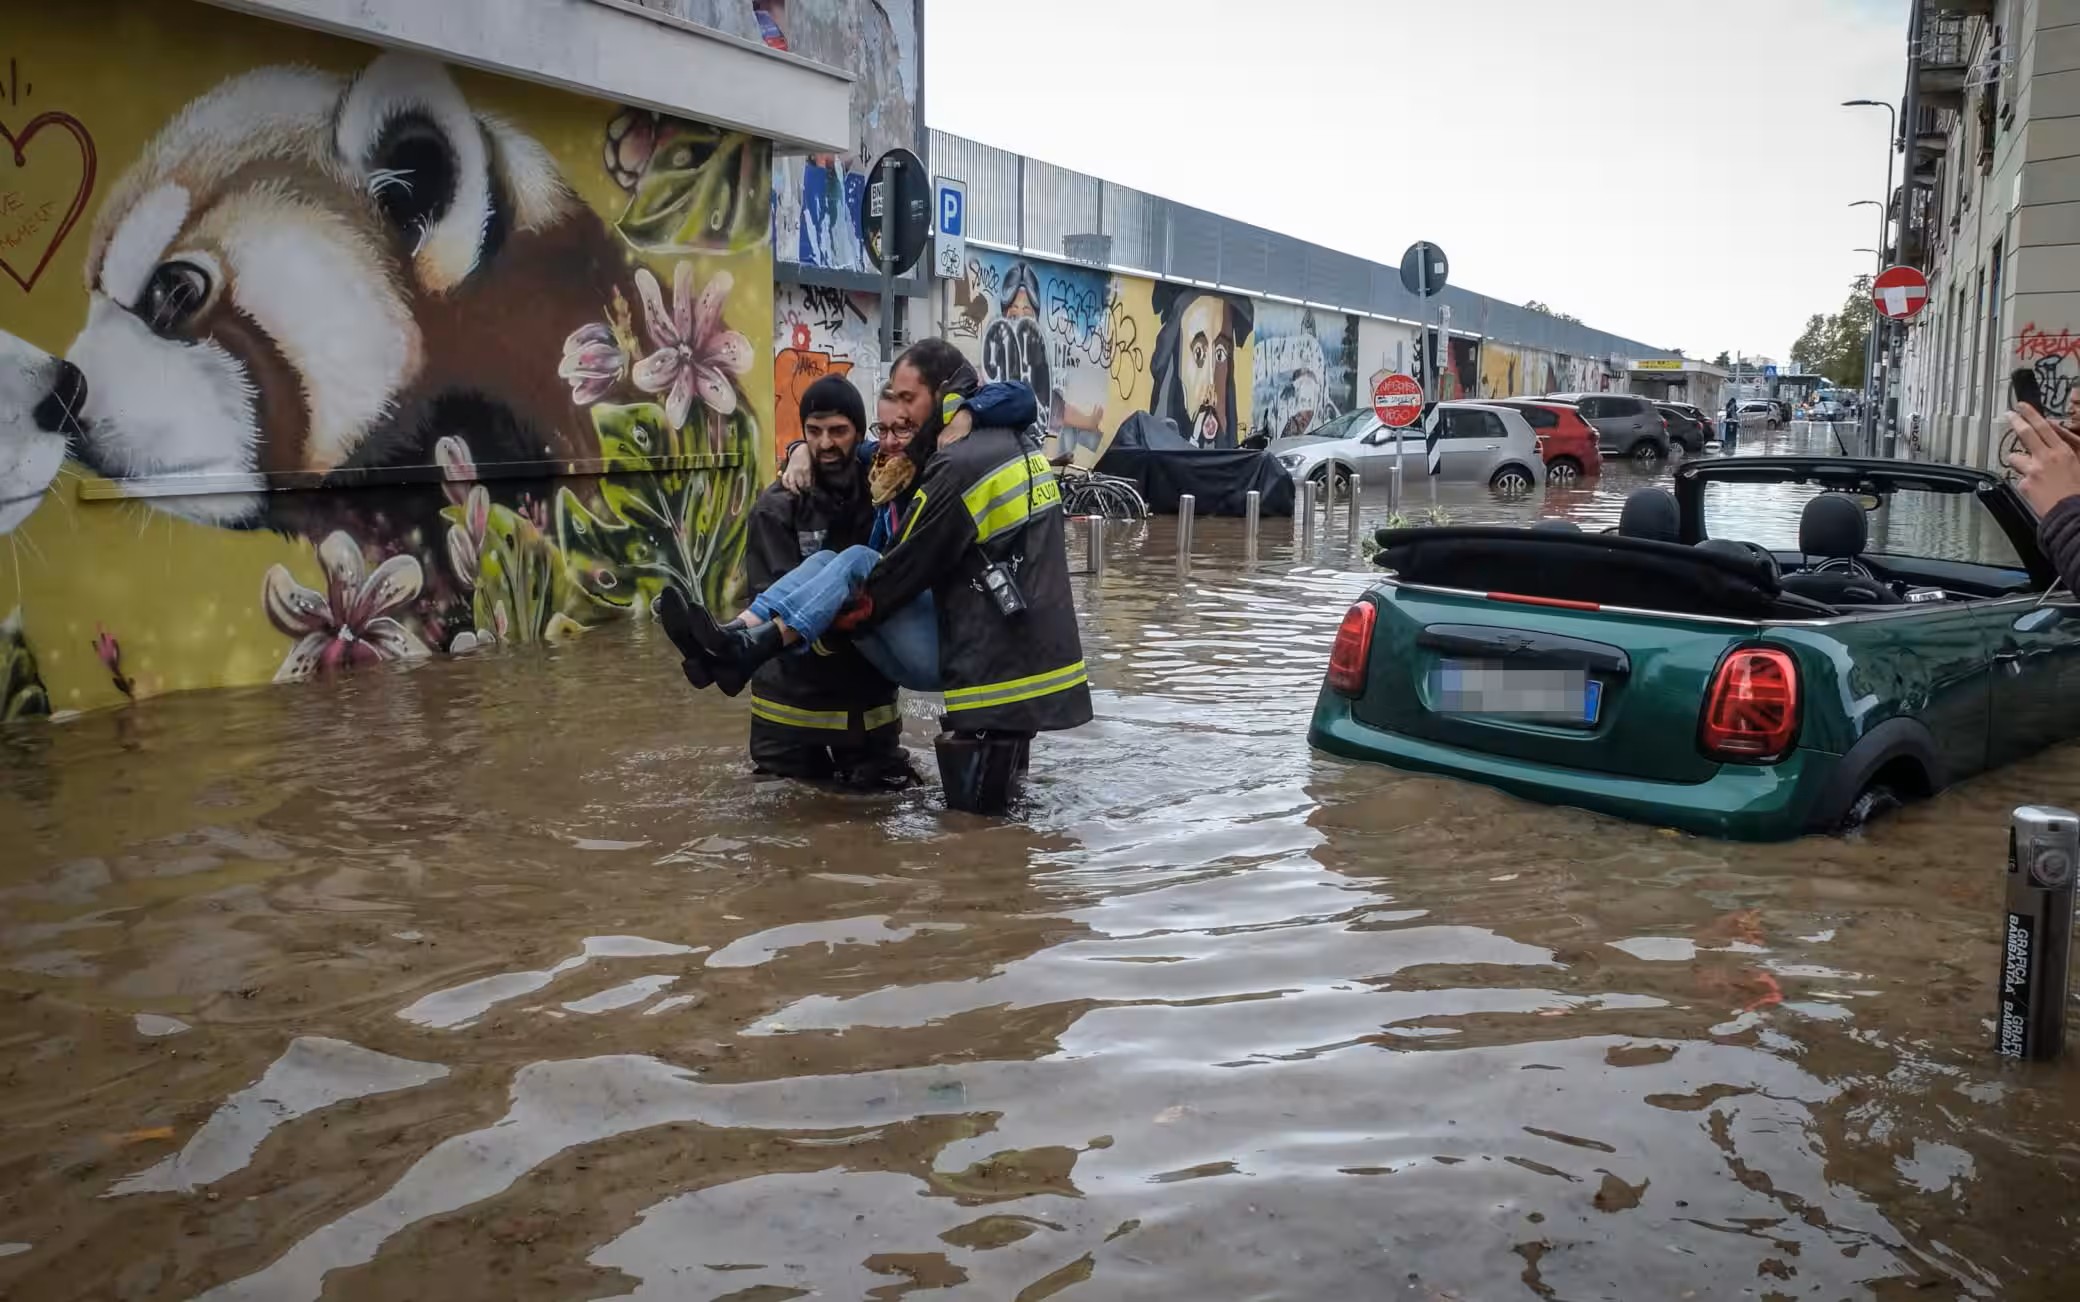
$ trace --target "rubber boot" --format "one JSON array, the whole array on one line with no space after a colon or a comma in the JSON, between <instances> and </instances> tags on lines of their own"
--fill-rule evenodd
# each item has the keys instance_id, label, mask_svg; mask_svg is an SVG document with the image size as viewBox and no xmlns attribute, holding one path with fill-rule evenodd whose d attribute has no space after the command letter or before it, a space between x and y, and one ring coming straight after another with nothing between
<instances>
[{"instance_id":1,"label":"rubber boot","mask_svg":"<svg viewBox=\"0 0 2080 1302\"><path fill-rule=\"evenodd\" d=\"M734 697L740 694L758 668L786 650L783 630L779 624L768 621L749 628L734 623L720 626L721 645L708 664L715 683L726 695Z\"/></svg>"},{"instance_id":2,"label":"rubber boot","mask_svg":"<svg viewBox=\"0 0 2080 1302\"><path fill-rule=\"evenodd\" d=\"M1030 739L985 737L974 734L941 734L935 739L934 746L947 806L952 810L993 816L1005 814L1021 791Z\"/></svg>"}]
</instances>

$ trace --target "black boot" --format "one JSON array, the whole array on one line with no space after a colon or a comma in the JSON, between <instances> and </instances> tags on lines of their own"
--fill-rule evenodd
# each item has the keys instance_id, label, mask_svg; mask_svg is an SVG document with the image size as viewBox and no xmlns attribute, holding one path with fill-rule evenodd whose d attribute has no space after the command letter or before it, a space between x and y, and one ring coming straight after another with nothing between
<instances>
[{"instance_id":1,"label":"black boot","mask_svg":"<svg viewBox=\"0 0 2080 1302\"><path fill-rule=\"evenodd\" d=\"M697 689L705 689L715 683L711 654L706 648L703 635L717 627L704 609L694 606L680 590L674 587L666 589L655 602L653 610L667 636L682 656L682 670L689 683Z\"/></svg>"},{"instance_id":2,"label":"black boot","mask_svg":"<svg viewBox=\"0 0 2080 1302\"><path fill-rule=\"evenodd\" d=\"M732 697L739 695L759 667L782 653L786 648L782 627L772 620L749 628L733 623L719 627L721 646L719 652L707 660L716 686Z\"/></svg>"}]
</instances>

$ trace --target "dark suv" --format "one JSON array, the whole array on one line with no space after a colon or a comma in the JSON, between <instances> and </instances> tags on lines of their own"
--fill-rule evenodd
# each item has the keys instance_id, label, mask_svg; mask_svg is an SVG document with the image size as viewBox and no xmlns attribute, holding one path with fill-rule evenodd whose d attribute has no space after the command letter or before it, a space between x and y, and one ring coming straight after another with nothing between
<instances>
[{"instance_id":1,"label":"dark suv","mask_svg":"<svg viewBox=\"0 0 2080 1302\"><path fill-rule=\"evenodd\" d=\"M1670 449L1670 433L1663 416L1648 399L1632 395L1603 393L1576 393L1545 395L1575 404L1581 416L1597 429L1602 452L1644 460L1668 458Z\"/></svg>"},{"instance_id":2,"label":"dark suv","mask_svg":"<svg viewBox=\"0 0 2080 1302\"><path fill-rule=\"evenodd\" d=\"M1663 417L1672 443L1682 448L1685 454L1694 456L1702 451L1706 442L1715 436L1700 417L1692 414L1679 405L1662 403L1655 406Z\"/></svg>"}]
</instances>

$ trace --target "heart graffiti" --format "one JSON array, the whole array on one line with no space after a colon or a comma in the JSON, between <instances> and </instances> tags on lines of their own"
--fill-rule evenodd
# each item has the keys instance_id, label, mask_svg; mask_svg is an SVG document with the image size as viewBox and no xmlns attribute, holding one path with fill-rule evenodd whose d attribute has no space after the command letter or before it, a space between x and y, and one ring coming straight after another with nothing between
<instances>
[{"instance_id":1,"label":"heart graffiti","mask_svg":"<svg viewBox=\"0 0 2080 1302\"><path fill-rule=\"evenodd\" d=\"M59 128L70 135L78 148L81 162L80 177L67 211L53 229L39 258L26 276L4 256L0 254L0 268L26 292L32 289L84 212L93 189L96 176L96 152L91 136L83 123L68 113L52 111L37 116L18 134L0 122L0 138L11 151L14 168L20 169L27 166L27 150L31 142L47 127Z\"/></svg>"}]
</instances>

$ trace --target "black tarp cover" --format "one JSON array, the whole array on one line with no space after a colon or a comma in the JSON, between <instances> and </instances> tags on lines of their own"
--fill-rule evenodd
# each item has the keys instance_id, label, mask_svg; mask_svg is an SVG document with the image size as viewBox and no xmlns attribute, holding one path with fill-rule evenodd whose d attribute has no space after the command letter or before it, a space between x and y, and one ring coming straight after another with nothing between
<instances>
[{"instance_id":1,"label":"black tarp cover","mask_svg":"<svg viewBox=\"0 0 2080 1302\"><path fill-rule=\"evenodd\" d=\"M1193 494L1197 515L1243 516L1246 510L1245 495L1253 489L1261 493L1260 512L1266 516L1291 516L1294 504L1294 487L1290 476L1271 453L1251 450L1203 450L1194 448L1168 421L1138 412L1125 420L1108 450L1095 467L1097 472L1133 481L1154 513L1175 514L1181 494Z\"/></svg>"}]
</instances>

